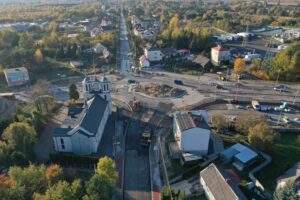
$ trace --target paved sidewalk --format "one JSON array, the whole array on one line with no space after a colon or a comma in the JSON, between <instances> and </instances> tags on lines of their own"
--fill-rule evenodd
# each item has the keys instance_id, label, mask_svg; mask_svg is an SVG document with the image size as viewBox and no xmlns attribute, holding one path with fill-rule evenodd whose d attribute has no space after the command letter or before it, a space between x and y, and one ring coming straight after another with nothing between
<instances>
[{"instance_id":1,"label":"paved sidewalk","mask_svg":"<svg viewBox=\"0 0 300 200\"><path fill-rule=\"evenodd\" d=\"M113 199L123 199L123 188L124 168L125 140L124 127L124 122L122 121L116 121L115 124L115 139L113 142L113 146L115 154L116 171L120 174L119 175L116 185L116 192L114 195Z\"/></svg>"},{"instance_id":2,"label":"paved sidewalk","mask_svg":"<svg viewBox=\"0 0 300 200\"><path fill-rule=\"evenodd\" d=\"M159 148L157 142L157 137L155 137L149 148L149 156L150 172L151 190L151 194L152 200L160 200L160 193L163 185L160 177L159 158Z\"/></svg>"}]
</instances>

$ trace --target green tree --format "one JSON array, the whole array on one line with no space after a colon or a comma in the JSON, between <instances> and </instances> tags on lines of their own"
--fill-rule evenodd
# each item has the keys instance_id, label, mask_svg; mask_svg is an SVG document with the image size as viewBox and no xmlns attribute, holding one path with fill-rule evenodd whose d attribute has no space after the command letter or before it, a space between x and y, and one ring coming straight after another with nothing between
<instances>
[{"instance_id":1,"label":"green tree","mask_svg":"<svg viewBox=\"0 0 300 200\"><path fill-rule=\"evenodd\" d=\"M19 193L15 194L17 198L15 199L31 199L34 192L44 192L47 186L46 184L45 175L46 167L43 165L37 166L33 165L29 165L29 167L23 169L19 167L10 167L8 174L8 176L12 183L11 188L12 191L19 191L17 192Z\"/></svg>"},{"instance_id":2,"label":"green tree","mask_svg":"<svg viewBox=\"0 0 300 200\"><path fill-rule=\"evenodd\" d=\"M252 113L246 114L244 114L240 116L238 116L235 122L235 130L240 133L244 135L247 135L250 127L254 127L257 124L265 121L265 118L263 116L256 114L253 111Z\"/></svg>"},{"instance_id":3,"label":"green tree","mask_svg":"<svg viewBox=\"0 0 300 200\"><path fill-rule=\"evenodd\" d=\"M22 122L17 122L10 124L4 131L4 132L2 136L3 140L6 142L8 146L12 151L24 153L23 154L26 159L32 159L34 155L33 149L33 145L36 141L37 140L37 136L36 132L33 127L29 126L29 124Z\"/></svg>"},{"instance_id":4,"label":"green tree","mask_svg":"<svg viewBox=\"0 0 300 200\"><path fill-rule=\"evenodd\" d=\"M60 181L56 184L53 186L47 189L45 195L43 195L36 193L34 195L34 199L37 200L81 200L84 193L83 187L80 180L74 180L71 185L65 181Z\"/></svg>"},{"instance_id":5,"label":"green tree","mask_svg":"<svg viewBox=\"0 0 300 200\"><path fill-rule=\"evenodd\" d=\"M111 181L107 175L101 174L94 174L87 183L86 186L86 193L88 193L84 196L83 200L107 200L111 199L112 195L112 186Z\"/></svg>"},{"instance_id":6,"label":"green tree","mask_svg":"<svg viewBox=\"0 0 300 200\"><path fill-rule=\"evenodd\" d=\"M219 132L224 133L228 128L228 121L224 115L214 115L212 118L212 123L213 125Z\"/></svg>"},{"instance_id":7,"label":"green tree","mask_svg":"<svg viewBox=\"0 0 300 200\"><path fill-rule=\"evenodd\" d=\"M298 191L300 187L300 184L296 182L288 182L285 186L278 189L274 192L274 196L273 194L275 200L298 200L299 198Z\"/></svg>"},{"instance_id":8,"label":"green tree","mask_svg":"<svg viewBox=\"0 0 300 200\"><path fill-rule=\"evenodd\" d=\"M34 40L32 36L27 33L22 33L20 36L19 43L19 47L25 49L31 49L33 48Z\"/></svg>"},{"instance_id":9,"label":"green tree","mask_svg":"<svg viewBox=\"0 0 300 200\"><path fill-rule=\"evenodd\" d=\"M251 145L257 149L262 150L267 150L271 148L278 136L277 134L273 133L272 129L266 123L262 122L263 123L258 123L258 124L254 126L249 128L248 140Z\"/></svg>"},{"instance_id":10,"label":"green tree","mask_svg":"<svg viewBox=\"0 0 300 200\"><path fill-rule=\"evenodd\" d=\"M77 88L75 84L71 84L69 87L69 95L70 99L78 100L79 98L79 91L78 93Z\"/></svg>"},{"instance_id":11,"label":"green tree","mask_svg":"<svg viewBox=\"0 0 300 200\"><path fill-rule=\"evenodd\" d=\"M114 185L118 177L118 172L117 174L115 165L114 161L111 158L107 157L102 157L104 158L100 158L98 164L97 162L97 166L96 173L99 175L103 175L107 176L112 186L113 185Z\"/></svg>"}]
</instances>

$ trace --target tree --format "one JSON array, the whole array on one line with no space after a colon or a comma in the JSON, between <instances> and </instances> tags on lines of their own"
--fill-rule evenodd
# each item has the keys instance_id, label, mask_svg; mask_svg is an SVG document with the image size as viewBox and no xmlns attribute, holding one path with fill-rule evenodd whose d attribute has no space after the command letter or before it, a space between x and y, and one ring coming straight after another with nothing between
<instances>
[{"instance_id":1,"label":"tree","mask_svg":"<svg viewBox=\"0 0 300 200\"><path fill-rule=\"evenodd\" d=\"M65 181L60 181L56 184L48 189L47 190L44 196L37 193L35 194L34 195L34 199L37 200L81 200L84 193L83 187L81 181L79 180L74 180L71 185Z\"/></svg>"},{"instance_id":2,"label":"tree","mask_svg":"<svg viewBox=\"0 0 300 200\"><path fill-rule=\"evenodd\" d=\"M34 40L32 36L27 33L22 33L20 36L19 43L19 47L25 49L31 49L33 48Z\"/></svg>"},{"instance_id":3,"label":"tree","mask_svg":"<svg viewBox=\"0 0 300 200\"><path fill-rule=\"evenodd\" d=\"M224 115L214 115L212 118L212 123L213 125L217 130L218 131L222 133L227 129L228 129L228 121Z\"/></svg>"},{"instance_id":4,"label":"tree","mask_svg":"<svg viewBox=\"0 0 300 200\"><path fill-rule=\"evenodd\" d=\"M249 128L248 140L251 145L257 149L262 150L268 150L274 143L277 137L278 137L266 123L262 122L254 126Z\"/></svg>"},{"instance_id":5,"label":"tree","mask_svg":"<svg viewBox=\"0 0 300 200\"><path fill-rule=\"evenodd\" d=\"M45 176L45 177L47 181L49 186L51 186L55 184L60 180L62 179L63 175L63 170L60 166L56 164L53 164L49 166L46 171Z\"/></svg>"},{"instance_id":6,"label":"tree","mask_svg":"<svg viewBox=\"0 0 300 200\"><path fill-rule=\"evenodd\" d=\"M118 172L117 174L115 165L114 161L111 158L107 157L102 157L104 158L100 158L98 164L97 162L97 166L96 173L99 175L103 175L107 176L112 186L113 185L114 185L118 177Z\"/></svg>"},{"instance_id":7,"label":"tree","mask_svg":"<svg viewBox=\"0 0 300 200\"><path fill-rule=\"evenodd\" d=\"M36 132L33 127L29 126L29 124L22 122L16 122L11 124L5 129L2 137L12 151L19 152L23 153L26 159L32 159L34 154L33 151L33 145L36 141L37 140L37 136Z\"/></svg>"},{"instance_id":8,"label":"tree","mask_svg":"<svg viewBox=\"0 0 300 200\"><path fill-rule=\"evenodd\" d=\"M43 54L41 50L40 49L36 49L35 54L34 55L37 63L39 63L43 62Z\"/></svg>"},{"instance_id":9,"label":"tree","mask_svg":"<svg viewBox=\"0 0 300 200\"><path fill-rule=\"evenodd\" d=\"M83 200L107 200L111 199L112 195L112 186L111 181L107 175L101 174L94 174L87 183L86 186L86 193L88 193L84 196Z\"/></svg>"},{"instance_id":10,"label":"tree","mask_svg":"<svg viewBox=\"0 0 300 200\"><path fill-rule=\"evenodd\" d=\"M250 127L254 127L257 124L265 121L265 118L263 116L256 114L253 112L250 113L241 115L242 116L238 116L235 122L235 130L240 133L244 135L247 135Z\"/></svg>"},{"instance_id":11,"label":"tree","mask_svg":"<svg viewBox=\"0 0 300 200\"><path fill-rule=\"evenodd\" d=\"M161 200L184 200L185 198L185 196L183 192L179 191L177 193L173 190L170 188L166 186L165 185L162 189L161 196Z\"/></svg>"},{"instance_id":12,"label":"tree","mask_svg":"<svg viewBox=\"0 0 300 200\"><path fill-rule=\"evenodd\" d=\"M294 182L288 182L285 186L278 189L274 192L274 199L277 200L299 200L298 191L300 187L300 183Z\"/></svg>"},{"instance_id":13,"label":"tree","mask_svg":"<svg viewBox=\"0 0 300 200\"><path fill-rule=\"evenodd\" d=\"M79 91L78 93L77 88L75 84L71 84L69 87L69 95L70 99L78 100L79 98Z\"/></svg>"},{"instance_id":14,"label":"tree","mask_svg":"<svg viewBox=\"0 0 300 200\"><path fill-rule=\"evenodd\" d=\"M234 67L234 73L238 75L243 71L244 71L245 63L244 59L240 58L238 58L235 60Z\"/></svg>"},{"instance_id":15,"label":"tree","mask_svg":"<svg viewBox=\"0 0 300 200\"><path fill-rule=\"evenodd\" d=\"M8 174L8 176L12 183L11 188L12 191L19 191L19 193L15 194L18 197L15 199L31 199L34 192L43 192L46 188L45 172L46 168L44 165L37 166L33 165L29 165L29 167L23 169L19 167L10 167Z\"/></svg>"},{"instance_id":16,"label":"tree","mask_svg":"<svg viewBox=\"0 0 300 200\"><path fill-rule=\"evenodd\" d=\"M169 23L169 28L170 30L174 30L175 28L179 28L179 19L177 15L176 15L172 17Z\"/></svg>"}]
</instances>

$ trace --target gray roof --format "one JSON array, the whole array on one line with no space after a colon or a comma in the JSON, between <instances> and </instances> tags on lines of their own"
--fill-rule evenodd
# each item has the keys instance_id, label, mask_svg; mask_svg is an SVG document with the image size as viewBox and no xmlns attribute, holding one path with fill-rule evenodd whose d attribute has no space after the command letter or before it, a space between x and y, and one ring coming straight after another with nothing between
<instances>
[{"instance_id":1,"label":"gray roof","mask_svg":"<svg viewBox=\"0 0 300 200\"><path fill-rule=\"evenodd\" d=\"M94 134L96 134L105 111L108 104L108 102L103 99L98 95L97 94L90 100L88 108L85 115L82 120L79 126L90 132Z\"/></svg>"},{"instance_id":2,"label":"gray roof","mask_svg":"<svg viewBox=\"0 0 300 200\"><path fill-rule=\"evenodd\" d=\"M189 113L181 112L177 112L179 113L175 113L175 115L176 121L178 125L180 130L183 131L196 127L196 126L192 118Z\"/></svg>"},{"instance_id":3,"label":"gray roof","mask_svg":"<svg viewBox=\"0 0 300 200\"><path fill-rule=\"evenodd\" d=\"M225 172L219 169L213 164L210 165L200 172L200 175L209 189L214 198L218 200L233 200L237 199L241 200L245 200L247 199L238 187L237 184L233 183L225 173Z\"/></svg>"},{"instance_id":4,"label":"gray roof","mask_svg":"<svg viewBox=\"0 0 300 200\"><path fill-rule=\"evenodd\" d=\"M193 61L194 62L201 65L202 67L206 67L204 66L207 65L210 61L210 59L202 55L198 55Z\"/></svg>"},{"instance_id":5,"label":"gray roof","mask_svg":"<svg viewBox=\"0 0 300 200\"><path fill-rule=\"evenodd\" d=\"M56 137L69 137L69 135L67 133L72 129L70 128L55 128L53 132L53 136Z\"/></svg>"},{"instance_id":6,"label":"gray roof","mask_svg":"<svg viewBox=\"0 0 300 200\"><path fill-rule=\"evenodd\" d=\"M157 47L155 46L151 46L147 48L145 48L149 51L159 51L161 50Z\"/></svg>"}]
</instances>

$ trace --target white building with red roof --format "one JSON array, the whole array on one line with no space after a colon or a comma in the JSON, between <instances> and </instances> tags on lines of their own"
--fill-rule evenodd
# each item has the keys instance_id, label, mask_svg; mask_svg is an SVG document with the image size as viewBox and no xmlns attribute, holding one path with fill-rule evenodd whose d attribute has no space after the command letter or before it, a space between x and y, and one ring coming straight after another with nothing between
<instances>
[{"instance_id":1,"label":"white building with red roof","mask_svg":"<svg viewBox=\"0 0 300 200\"><path fill-rule=\"evenodd\" d=\"M145 55L144 55L140 57L139 60L140 65L142 68L145 67L150 67L150 63L148 59L147 59Z\"/></svg>"},{"instance_id":2,"label":"white building with red roof","mask_svg":"<svg viewBox=\"0 0 300 200\"><path fill-rule=\"evenodd\" d=\"M212 48L211 49L211 59L214 64L218 64L218 65L224 62L229 62L230 60L230 52L229 50L225 48L220 45L217 46Z\"/></svg>"}]
</instances>

